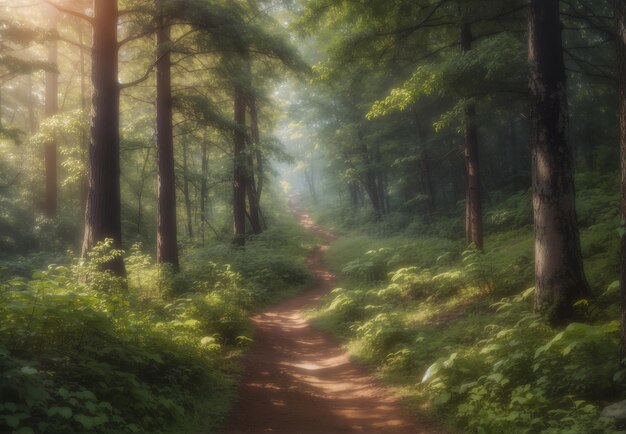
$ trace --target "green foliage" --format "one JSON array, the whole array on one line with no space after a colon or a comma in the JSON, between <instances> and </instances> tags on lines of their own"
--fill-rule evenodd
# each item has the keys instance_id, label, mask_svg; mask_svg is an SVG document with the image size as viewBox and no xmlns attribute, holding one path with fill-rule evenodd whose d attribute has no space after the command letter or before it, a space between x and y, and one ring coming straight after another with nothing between
<instances>
[{"instance_id":1,"label":"green foliage","mask_svg":"<svg viewBox=\"0 0 626 434\"><path fill-rule=\"evenodd\" d=\"M308 279L303 263L304 253L312 239L297 231L292 223L284 237L267 235L252 242L244 252L217 245L203 252L198 249L185 257L185 270L175 276L168 268L157 266L137 243L126 260L129 274L128 281L101 270L101 265L124 253L113 249L110 241L98 245L86 260L77 260L66 266L53 266L28 278L16 276L0 282L0 390L0 431L50 433L173 432L184 427L185 432L206 432L218 427L227 410L235 388L236 360L252 337L248 316L259 304L293 290ZM257 276L253 271L258 267L261 274Z\"/></svg>"},{"instance_id":2,"label":"green foliage","mask_svg":"<svg viewBox=\"0 0 626 434\"><path fill-rule=\"evenodd\" d=\"M336 242L326 256L339 275L342 288L333 291L314 315L316 322L346 340L354 356L378 368L384 378L403 388L403 392L431 410L434 415L476 433L524 432L559 433L605 433L614 431L610 421L600 420L599 413L606 403L623 399L626 373L618 368L619 325L617 321L618 286L615 282L617 265L617 239L614 209L605 205L613 200L606 192L614 180L579 177L581 207L601 216L581 231L585 261L597 297L585 308L589 324L572 324L564 329L551 329L540 316L532 314L533 240L528 231L528 193L514 195L487 210L496 232L487 237L484 251L469 248L432 236L378 238L362 236L348 236Z\"/></svg>"}]
</instances>

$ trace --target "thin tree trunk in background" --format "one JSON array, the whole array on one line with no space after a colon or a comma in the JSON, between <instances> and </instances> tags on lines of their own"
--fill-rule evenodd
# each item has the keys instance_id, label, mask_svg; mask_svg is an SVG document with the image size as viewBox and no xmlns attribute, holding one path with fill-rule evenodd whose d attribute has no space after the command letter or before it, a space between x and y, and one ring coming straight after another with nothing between
<instances>
[{"instance_id":1,"label":"thin tree trunk in background","mask_svg":"<svg viewBox=\"0 0 626 434\"><path fill-rule=\"evenodd\" d=\"M616 28L616 41L618 49L618 72L619 94L619 131L621 155L621 209L622 221L626 222L626 4L620 0L616 0L615 22ZM620 360L623 365L626 364L626 225L622 222L621 244L621 275L620 279L621 293L621 323L620 346Z\"/></svg>"},{"instance_id":2,"label":"thin tree trunk in background","mask_svg":"<svg viewBox=\"0 0 626 434\"><path fill-rule=\"evenodd\" d=\"M57 213L58 192L57 177L57 143L55 138L44 146L45 187L44 213L49 218L55 217ZM45 115L47 118L52 117L58 114L59 105L58 100L58 88L59 72L58 71L47 71L45 75L46 86L45 107ZM58 44L56 39L52 39L49 43L47 62L58 67ZM56 31L58 16L57 11L50 11L51 16L50 21L50 30Z\"/></svg>"},{"instance_id":3,"label":"thin tree trunk in background","mask_svg":"<svg viewBox=\"0 0 626 434\"><path fill-rule=\"evenodd\" d=\"M78 33L80 48L80 90L81 116L86 117L87 115L87 107L88 103L87 98L86 71L86 66L85 51L82 47L84 43L83 27L84 23L79 20L78 25ZM87 197L89 189L89 183L87 173L85 173L81 178L81 203L83 208L86 208ZM83 161L87 161L88 147L88 132L86 127L81 127L81 140L80 147L83 154Z\"/></svg>"},{"instance_id":4,"label":"thin tree trunk in background","mask_svg":"<svg viewBox=\"0 0 626 434\"><path fill-rule=\"evenodd\" d=\"M418 163L421 174L422 191L427 195L427 211L429 220L432 220L433 215L436 210L436 195L432 179L432 173L430 163L429 154L427 148L426 132L425 132L420 119L417 115L415 118L415 123L418 141L422 148Z\"/></svg>"},{"instance_id":5,"label":"thin tree trunk in background","mask_svg":"<svg viewBox=\"0 0 626 434\"><path fill-rule=\"evenodd\" d=\"M428 152L425 148L422 152L419 162L420 167L422 175L422 181L423 189L427 196L427 210L430 220L433 216L436 210L436 199L433 182L432 181L432 174Z\"/></svg>"},{"instance_id":6,"label":"thin tree trunk in background","mask_svg":"<svg viewBox=\"0 0 626 434\"><path fill-rule=\"evenodd\" d=\"M251 173L253 169L253 159L249 156L247 159L247 171L246 181L247 185L246 190L248 201L249 211L248 215L252 231L254 234L258 234L262 233L262 227L260 217L259 203L253 176Z\"/></svg>"},{"instance_id":7,"label":"thin tree trunk in background","mask_svg":"<svg viewBox=\"0 0 626 434\"><path fill-rule=\"evenodd\" d=\"M202 145L202 172L201 177L200 200L200 214L201 226L200 224L201 241L204 246L205 240L205 230L208 222L207 213L208 185L207 186L208 171L208 143L206 139L205 139Z\"/></svg>"},{"instance_id":8,"label":"thin tree trunk in background","mask_svg":"<svg viewBox=\"0 0 626 434\"><path fill-rule=\"evenodd\" d=\"M234 98L234 120L237 127L234 132L234 151L233 155L234 163L233 190L233 206L234 228L234 243L241 246L245 245L246 223L246 175L245 171L246 161L245 150L246 152L246 136L245 132L246 118L246 99L241 90L242 89L236 88Z\"/></svg>"},{"instance_id":9,"label":"thin tree trunk in background","mask_svg":"<svg viewBox=\"0 0 626 434\"><path fill-rule=\"evenodd\" d=\"M365 189L373 208L375 219L379 221L382 217L383 213L381 209L380 196L376 180L376 176L373 170L371 158L367 145L364 139L363 133L359 130L358 135L358 139L360 143L364 168L364 178L363 182Z\"/></svg>"},{"instance_id":10,"label":"thin tree trunk in background","mask_svg":"<svg viewBox=\"0 0 626 434\"><path fill-rule=\"evenodd\" d=\"M376 189L379 197L379 201L381 208L382 214L385 215L389 213L387 205L388 204L386 192L386 188L385 177L384 172L382 168L382 159L380 149L376 149L376 164L375 177Z\"/></svg>"},{"instance_id":11,"label":"thin tree trunk in background","mask_svg":"<svg viewBox=\"0 0 626 434\"><path fill-rule=\"evenodd\" d=\"M309 193L314 204L317 204L317 194L315 186L315 181L313 171L312 169L305 169L304 171L305 177L305 181L306 181L309 192Z\"/></svg>"},{"instance_id":12,"label":"thin tree trunk in background","mask_svg":"<svg viewBox=\"0 0 626 434\"><path fill-rule=\"evenodd\" d=\"M35 134L37 130L37 118L35 108L35 102L33 96L33 90L32 75L28 74L28 94L27 98L28 106L29 128L29 131L31 135Z\"/></svg>"},{"instance_id":13,"label":"thin tree trunk in background","mask_svg":"<svg viewBox=\"0 0 626 434\"><path fill-rule=\"evenodd\" d=\"M107 239L112 239L115 248L122 248L120 165L119 111L120 89L118 81L118 44L117 37L118 15L117 0L94 0L93 9L92 92L92 113L88 165L89 171L89 191L87 199L85 219L85 233L82 252L84 258L96 244ZM119 257L109 263L106 268L119 275L126 275L123 259Z\"/></svg>"},{"instance_id":14,"label":"thin tree trunk in background","mask_svg":"<svg viewBox=\"0 0 626 434\"><path fill-rule=\"evenodd\" d=\"M143 200L143 194L145 185L146 175L147 166L149 162L151 153L151 148L149 148L146 153L143 164L141 174L141 179L140 188L137 199L138 212L137 213L137 220L136 224L137 228L137 233L141 235L143 224L143 206L142 208Z\"/></svg>"},{"instance_id":15,"label":"thin tree trunk in background","mask_svg":"<svg viewBox=\"0 0 626 434\"><path fill-rule=\"evenodd\" d=\"M467 103L465 110L464 128L465 132L464 140L467 176L466 219L466 236L468 244L474 243L478 249L483 249L482 206L479 161L479 155L478 132L476 122L476 109L474 103ZM464 15L461 24L461 46L463 55L467 55L472 49L473 37L471 31L471 25Z\"/></svg>"},{"instance_id":16,"label":"thin tree trunk in background","mask_svg":"<svg viewBox=\"0 0 626 434\"><path fill-rule=\"evenodd\" d=\"M193 241L194 234L193 227L192 203L190 195L189 184L189 178L188 173L189 173L187 148L187 144L184 142L182 143L183 157L183 191L186 214L186 218L187 234L190 240Z\"/></svg>"},{"instance_id":17,"label":"thin tree trunk in background","mask_svg":"<svg viewBox=\"0 0 626 434\"><path fill-rule=\"evenodd\" d=\"M573 151L567 139L568 129L568 107L566 89L566 78L561 29L559 0L532 0L530 4L529 21L529 45L531 108L531 145L533 168L533 196L535 239L535 271L536 277L535 310L547 312L553 325L564 324L574 318L573 304L583 298L590 297L590 290L584 274L578 227L576 217L575 191L573 173Z\"/></svg>"},{"instance_id":18,"label":"thin tree trunk in background","mask_svg":"<svg viewBox=\"0 0 626 434\"><path fill-rule=\"evenodd\" d=\"M255 147L254 151L256 160L256 178L257 176L256 185L257 198L259 201L259 208L264 185L264 165L263 156L261 148L260 132L258 120L258 114L256 98L250 98L249 102L250 120L250 124L252 139Z\"/></svg>"},{"instance_id":19,"label":"thin tree trunk in background","mask_svg":"<svg viewBox=\"0 0 626 434\"><path fill-rule=\"evenodd\" d=\"M171 57L169 45L170 41L170 26L161 15L159 19L157 32L156 69L156 124L157 146L157 190L157 262L164 264L171 264L175 270L179 270L179 261L177 239L176 198L176 188L174 154L173 123L172 125L173 108L171 74ZM185 173L185 195L188 196L188 187ZM161 1L157 0L157 7L161 8ZM190 230L190 238L192 238L191 229Z\"/></svg>"}]
</instances>

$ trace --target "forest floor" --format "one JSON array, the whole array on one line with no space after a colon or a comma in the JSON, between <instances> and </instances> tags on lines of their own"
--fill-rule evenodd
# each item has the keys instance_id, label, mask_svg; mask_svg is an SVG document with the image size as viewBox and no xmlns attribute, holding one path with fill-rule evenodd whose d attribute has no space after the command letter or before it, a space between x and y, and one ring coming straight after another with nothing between
<instances>
[{"instance_id":1,"label":"forest floor","mask_svg":"<svg viewBox=\"0 0 626 434\"><path fill-rule=\"evenodd\" d=\"M286 434L390 433L397 434L440 433L444 431L427 422L414 420L395 398L363 367L350 361L347 351L332 337L312 327L306 319L306 311L316 306L321 297L333 289L335 278L324 264L324 253L328 246L324 245L313 250L306 262L314 278L309 290L297 297L284 302L251 318L256 328L255 340L245 360L245 371L237 400L223 434L255 434L259 433ZM304 227L329 243L336 239L335 235L314 225L306 212L296 212L296 216Z\"/></svg>"}]
</instances>

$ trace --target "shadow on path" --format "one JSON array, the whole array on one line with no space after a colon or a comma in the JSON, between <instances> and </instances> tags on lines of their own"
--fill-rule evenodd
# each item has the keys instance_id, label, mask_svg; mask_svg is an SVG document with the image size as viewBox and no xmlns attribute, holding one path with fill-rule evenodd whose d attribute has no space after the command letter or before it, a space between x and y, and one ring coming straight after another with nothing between
<instances>
[{"instance_id":1,"label":"shadow on path","mask_svg":"<svg viewBox=\"0 0 626 434\"><path fill-rule=\"evenodd\" d=\"M395 399L386 391L361 367L350 362L347 353L334 339L310 326L304 316L304 310L315 306L323 295L332 289L335 279L324 264L323 256L327 246L314 248L306 262L315 278L309 291L257 315L252 318L256 331L255 340L246 358L244 376L237 400L223 434L324 434L353 433L408 434L445 432L425 423L419 423L403 411ZM301 211L293 211L303 226L329 242L337 238L334 234L314 225L309 216Z\"/></svg>"}]
</instances>

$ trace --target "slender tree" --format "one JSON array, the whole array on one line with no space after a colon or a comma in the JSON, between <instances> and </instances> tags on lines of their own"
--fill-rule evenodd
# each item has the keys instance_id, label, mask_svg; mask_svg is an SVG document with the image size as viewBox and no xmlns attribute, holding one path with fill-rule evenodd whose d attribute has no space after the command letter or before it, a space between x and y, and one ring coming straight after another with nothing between
<instances>
[{"instance_id":1,"label":"slender tree","mask_svg":"<svg viewBox=\"0 0 626 434\"><path fill-rule=\"evenodd\" d=\"M618 52L618 57L619 113L619 132L621 155L621 211L622 221L621 244L621 276L620 280L621 290L621 359L622 363L626 363L626 228L626 115L626 3L622 0L616 0L615 20L616 30L616 40Z\"/></svg>"},{"instance_id":2,"label":"slender tree","mask_svg":"<svg viewBox=\"0 0 626 434\"><path fill-rule=\"evenodd\" d=\"M179 269L179 261L177 241L176 197L173 127L172 116L173 109L171 69L170 38L171 29L162 9L162 0L157 0L157 49L156 72L156 117L158 182L157 207L157 258L158 262L172 265L175 269Z\"/></svg>"},{"instance_id":3,"label":"slender tree","mask_svg":"<svg viewBox=\"0 0 626 434\"><path fill-rule=\"evenodd\" d=\"M479 249L483 249L482 210L482 206L479 163L479 154L478 131L476 120L476 107L474 103L470 102L465 106L464 131L464 144L467 178L466 211L466 239L468 244L473 244ZM473 36L470 23L467 16L467 11L463 9L461 23L461 47L463 55L467 55L472 49Z\"/></svg>"},{"instance_id":4,"label":"slender tree","mask_svg":"<svg viewBox=\"0 0 626 434\"><path fill-rule=\"evenodd\" d=\"M44 212L47 217L55 217L57 213L58 190L57 183L57 143L55 138L44 145L45 186ZM45 117L52 117L58 114L58 90L59 72L55 69L46 70ZM57 66L58 61L58 44L55 37L49 42L48 53L48 64ZM58 19L58 12L50 6L50 30L56 31Z\"/></svg>"},{"instance_id":5,"label":"slender tree","mask_svg":"<svg viewBox=\"0 0 626 434\"><path fill-rule=\"evenodd\" d=\"M547 312L552 323L556 325L565 323L573 318L575 302L590 295L589 287L584 274L576 215L575 192L573 174L573 151L568 141L568 107L566 89L566 79L559 0L531 0L529 14L529 45L531 112L531 146L533 169L533 197L535 240L535 273L536 277L535 310Z\"/></svg>"},{"instance_id":6,"label":"slender tree","mask_svg":"<svg viewBox=\"0 0 626 434\"><path fill-rule=\"evenodd\" d=\"M234 243L238 245L245 245L246 225L246 142L246 134L245 130L246 120L246 98L240 87L236 86L234 94L234 120L237 127L234 132L234 158L233 195L234 238Z\"/></svg>"},{"instance_id":7,"label":"slender tree","mask_svg":"<svg viewBox=\"0 0 626 434\"><path fill-rule=\"evenodd\" d=\"M117 0L93 0L93 11L92 88L92 112L88 161L89 181L85 219L85 232L82 251L84 257L98 242L112 238L115 248L121 248L122 242L120 184L120 156L119 113L120 87L118 81L118 42L117 38L118 18L118 9ZM126 275L123 259L119 257L106 266L113 272L119 275Z\"/></svg>"}]
</instances>

